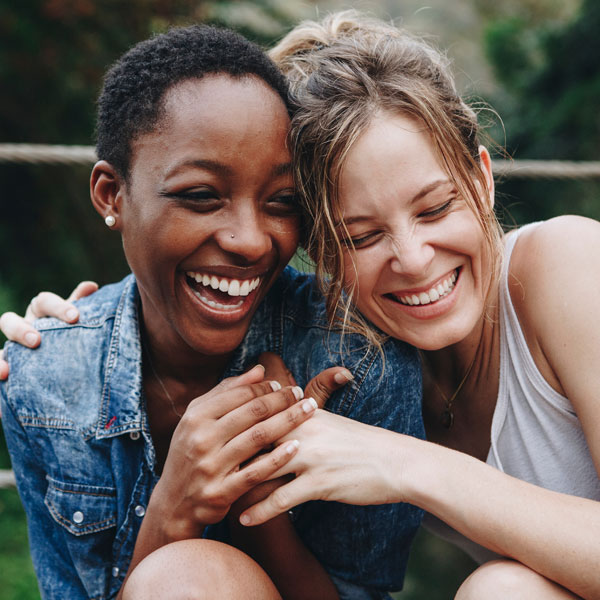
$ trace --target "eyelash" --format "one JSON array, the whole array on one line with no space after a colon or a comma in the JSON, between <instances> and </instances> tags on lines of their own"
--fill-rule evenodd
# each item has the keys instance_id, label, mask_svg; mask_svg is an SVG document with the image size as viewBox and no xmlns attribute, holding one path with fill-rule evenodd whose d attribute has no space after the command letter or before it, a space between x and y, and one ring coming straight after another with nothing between
<instances>
[{"instance_id":1,"label":"eyelash","mask_svg":"<svg viewBox=\"0 0 600 600\"><path fill-rule=\"evenodd\" d=\"M186 191L171 193L166 193L160 194L164 197L177 200L183 203L191 204L195 209L200 211L204 210L209 211L213 208L214 204L220 201L219 195L215 190L206 190ZM294 214L298 213L298 203L297 196L291 192L283 192L268 199L267 204L272 206L271 209L281 213ZM278 205L277 208L271 205Z\"/></svg>"},{"instance_id":2,"label":"eyelash","mask_svg":"<svg viewBox=\"0 0 600 600\"><path fill-rule=\"evenodd\" d=\"M371 240L375 242L377 238L381 237L384 233L377 231L357 238L350 237L349 239L343 239L342 244L349 248L361 249L365 247L363 244L367 241ZM448 212L455 199L454 196L441 205L429 211L425 211L419 214L419 217L427 219L434 219L443 215Z\"/></svg>"},{"instance_id":3,"label":"eyelash","mask_svg":"<svg viewBox=\"0 0 600 600\"><path fill-rule=\"evenodd\" d=\"M454 198L452 198L447 201L441 205L432 210L423 212L419 216L427 218L439 216L446 213L449 209L454 201Z\"/></svg>"}]
</instances>

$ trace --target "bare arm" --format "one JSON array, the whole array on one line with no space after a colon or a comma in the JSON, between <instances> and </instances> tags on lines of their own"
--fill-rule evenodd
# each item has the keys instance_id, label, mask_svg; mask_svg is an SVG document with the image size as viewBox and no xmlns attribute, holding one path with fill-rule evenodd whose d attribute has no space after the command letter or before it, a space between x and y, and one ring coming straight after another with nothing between
<instances>
[{"instance_id":1,"label":"bare arm","mask_svg":"<svg viewBox=\"0 0 600 600\"><path fill-rule=\"evenodd\" d=\"M153 492L136 542L128 576L143 559L154 551L172 542L201 537L206 525L220 521L225 517L232 503L257 484L265 480L297 451L297 444L288 442L247 465L239 467L257 453L310 417L315 407L309 400L297 401L298 394L290 387L274 390L270 382L262 382L264 371L261 367L256 367L244 375L227 380L189 405L174 433L163 472Z\"/></svg>"},{"instance_id":2,"label":"bare arm","mask_svg":"<svg viewBox=\"0 0 600 600\"><path fill-rule=\"evenodd\" d=\"M302 425L294 434L301 442L300 452L280 473L296 472L296 479L275 491L265 500L244 513L240 519L250 525L308 499L334 500L358 504L408 501L434 514L474 541L498 553L515 559L584 598L600 598L600 502L550 491L509 476L467 455L433 444L346 420L341 417L319 411L310 421ZM524 291L525 303L517 309L529 345L538 344L548 363L540 369L551 384L570 399L582 425L597 473L600 465L600 340L596 306L600 291L600 224L569 217L544 224L521 250L526 258L519 265L519 256L515 247L516 272Z\"/></svg>"}]
</instances>

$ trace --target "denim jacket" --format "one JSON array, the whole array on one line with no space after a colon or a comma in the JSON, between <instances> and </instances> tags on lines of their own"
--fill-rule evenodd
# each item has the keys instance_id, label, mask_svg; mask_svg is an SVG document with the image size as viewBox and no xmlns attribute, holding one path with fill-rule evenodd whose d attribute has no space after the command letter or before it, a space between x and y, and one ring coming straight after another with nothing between
<instances>
[{"instance_id":1,"label":"denim jacket","mask_svg":"<svg viewBox=\"0 0 600 600\"><path fill-rule=\"evenodd\" d=\"M149 498L158 478L142 387L141 356L138 317L139 298L134 277L130 275L120 283L107 286L77 304L82 316L73 326L50 318L37 321L44 341L37 351L7 343L5 354L11 369L10 378L0 385L3 425L21 498L28 517L31 552L43 598L70 599L88 598L97 600L115 597L123 582ZM323 368L344 363L356 379L332 396L326 409L354 419L423 438L420 367L413 348L397 342L385 343L385 360L359 336L328 331L323 302L312 276L302 275L287 267L256 312L246 337L234 354L224 376L241 374L261 351L271 350L280 354L302 387ZM380 598L402 585L410 543L421 520L421 510L406 504L360 507L328 502L310 502L293 510L293 520L302 540L340 584L340 593L346 598ZM223 539L223 526L207 527L207 535ZM346 583L350 592L341 592Z\"/></svg>"}]
</instances>

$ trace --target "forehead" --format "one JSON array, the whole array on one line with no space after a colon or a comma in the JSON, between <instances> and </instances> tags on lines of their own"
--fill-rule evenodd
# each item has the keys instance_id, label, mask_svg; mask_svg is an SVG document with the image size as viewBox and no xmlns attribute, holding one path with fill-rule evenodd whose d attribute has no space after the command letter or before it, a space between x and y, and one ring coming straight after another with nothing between
<instances>
[{"instance_id":1,"label":"forehead","mask_svg":"<svg viewBox=\"0 0 600 600\"><path fill-rule=\"evenodd\" d=\"M358 138L349 152L341 172L340 181L340 197L347 209L350 201L368 197L376 198L382 201L396 201L400 198L416 193L424 186L432 181L447 177L434 149L430 136L424 124L407 116L388 113L378 113L373 119L367 128Z\"/></svg>"},{"instance_id":2,"label":"forehead","mask_svg":"<svg viewBox=\"0 0 600 600\"><path fill-rule=\"evenodd\" d=\"M253 146L256 154L262 157L261 149L268 149L270 155L280 155L277 160L285 162L290 159L286 146L286 138L289 126L289 119L286 107L278 94L262 80L254 75L235 78L225 74L216 74L182 81L168 90L164 98L160 117L152 132L139 136L132 145L132 163L136 163L140 154L146 154L151 151L159 152L165 166L183 152L201 152L219 154L223 160Z\"/></svg>"}]
</instances>

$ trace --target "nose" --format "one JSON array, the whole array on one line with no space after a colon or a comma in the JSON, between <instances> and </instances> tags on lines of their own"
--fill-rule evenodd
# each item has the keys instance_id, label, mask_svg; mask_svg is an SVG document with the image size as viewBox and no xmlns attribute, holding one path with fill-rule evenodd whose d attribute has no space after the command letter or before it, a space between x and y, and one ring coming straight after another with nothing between
<instances>
[{"instance_id":1,"label":"nose","mask_svg":"<svg viewBox=\"0 0 600 600\"><path fill-rule=\"evenodd\" d=\"M399 274L409 277L418 278L428 271L430 265L433 259L435 252L433 245L429 242L428 238L420 232L414 231L409 231L390 235L388 241L391 253L390 267L393 272Z\"/></svg>"},{"instance_id":2,"label":"nose","mask_svg":"<svg viewBox=\"0 0 600 600\"><path fill-rule=\"evenodd\" d=\"M273 240L269 226L268 219L264 219L261 214L254 206L250 208L241 208L235 211L216 234L217 242L222 250L230 254L235 254L250 263L257 262L269 253L273 247Z\"/></svg>"}]
</instances>

